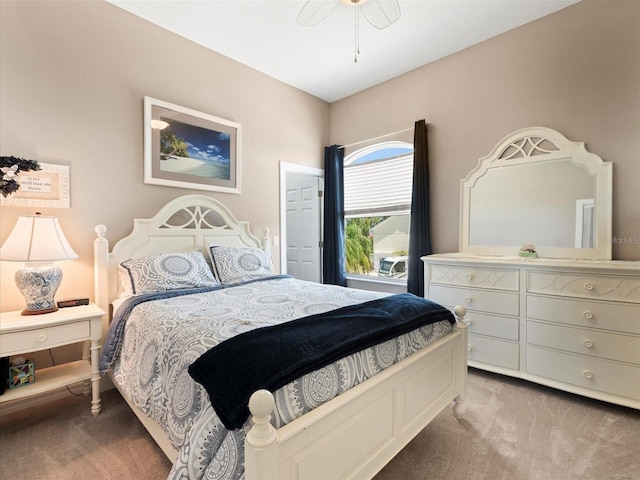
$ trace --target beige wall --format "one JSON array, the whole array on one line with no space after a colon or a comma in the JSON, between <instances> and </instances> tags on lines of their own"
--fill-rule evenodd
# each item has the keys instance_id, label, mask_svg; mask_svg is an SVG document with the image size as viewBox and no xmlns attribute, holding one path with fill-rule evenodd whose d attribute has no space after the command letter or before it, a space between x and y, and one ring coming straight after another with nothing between
<instances>
[{"instance_id":1,"label":"beige wall","mask_svg":"<svg viewBox=\"0 0 640 480\"><path fill-rule=\"evenodd\" d=\"M150 217L168 200L187 193L207 193L226 204L238 218L249 221L259 237L264 226L277 234L279 227L279 161L321 167L322 146L328 143L329 104L150 24L104 1L71 2L67 1L15 2L0 1L0 76L1 154L70 166L71 209L38 208L44 213L58 216L65 233L81 259L61 263L65 277L57 298L93 295L92 250L94 224L103 223L109 227L108 238L112 243L129 234L133 219ZM143 184L143 99L146 95L234 121L243 125L242 193L238 195L147 185ZM24 308L24 300L12 281L17 264L1 262L0 311ZM2 206L0 220L0 241L4 242L19 215L34 213L34 209ZM274 249L275 262L279 265L278 250Z\"/></svg>"},{"instance_id":2,"label":"beige wall","mask_svg":"<svg viewBox=\"0 0 640 480\"><path fill-rule=\"evenodd\" d=\"M329 106L324 102L154 26L106 2L0 2L0 153L71 166L71 209L40 209L43 213L56 215L81 259L62 263L66 278L57 297L93 296L92 259L93 226L98 223L108 224L111 243L129 234L132 219L150 217L163 204L181 194L203 192L148 185L142 183L143 127L142 97L147 95L232 120L243 124L243 194L212 193L240 218L250 221L257 234L264 227L279 231L278 161L320 167L323 146L330 143L351 143L413 126L413 122L422 117L432 124L429 134L432 184L433 245L437 252L456 251L458 242L459 182L505 135L518 128L539 125L557 129L573 141L585 141L589 150L614 163L614 237L636 243L614 244L614 259L640 259L640 21L640 2L635 0L587 0ZM24 303L12 279L17 264L1 262L0 310L19 309ZM32 212L31 208L1 207L0 241L4 241L19 214Z\"/></svg>"},{"instance_id":3,"label":"beige wall","mask_svg":"<svg viewBox=\"0 0 640 480\"><path fill-rule=\"evenodd\" d=\"M431 123L429 134L433 245L436 253L458 251L459 181L506 135L522 127L545 126L558 130L571 140L585 142L588 149L614 164L614 204L613 233L618 242L613 245L613 258L627 260L640 260L640 2L636 0L584 0L577 4L372 88L332 104L330 122L332 143L347 144L412 127L415 120L424 118Z\"/></svg>"}]
</instances>

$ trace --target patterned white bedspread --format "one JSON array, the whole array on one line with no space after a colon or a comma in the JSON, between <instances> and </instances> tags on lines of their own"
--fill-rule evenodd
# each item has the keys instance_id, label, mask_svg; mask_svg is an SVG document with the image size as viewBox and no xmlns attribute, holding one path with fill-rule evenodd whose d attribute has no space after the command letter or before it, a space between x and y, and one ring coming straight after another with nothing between
<instances>
[{"instance_id":1,"label":"patterned white bedspread","mask_svg":"<svg viewBox=\"0 0 640 480\"><path fill-rule=\"evenodd\" d=\"M288 277L273 277L267 279L214 291L146 302L134 307L127 321L119 353L112 366L114 380L126 396L161 426L180 454L169 475L169 479L235 479L244 477L244 440L249 420L243 429L228 431L221 423L212 407L205 389L191 378L187 370L190 364L206 351L226 339L248 330L280 323L381 297L385 294L301 281ZM452 331L449 321L442 321L416 330L410 333L350 356L292 382L276 392L276 410L274 424L278 428L408 356Z\"/></svg>"}]
</instances>

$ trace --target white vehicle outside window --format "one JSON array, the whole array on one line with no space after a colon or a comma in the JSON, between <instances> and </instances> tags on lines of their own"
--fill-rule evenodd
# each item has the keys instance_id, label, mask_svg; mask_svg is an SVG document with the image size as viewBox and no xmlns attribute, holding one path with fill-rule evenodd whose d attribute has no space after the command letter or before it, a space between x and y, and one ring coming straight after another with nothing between
<instances>
[{"instance_id":1,"label":"white vehicle outside window","mask_svg":"<svg viewBox=\"0 0 640 480\"><path fill-rule=\"evenodd\" d=\"M398 278L406 278L407 274L408 258L407 256L401 256L397 257L386 257L380 262L380 266L378 271L378 275L383 277Z\"/></svg>"}]
</instances>

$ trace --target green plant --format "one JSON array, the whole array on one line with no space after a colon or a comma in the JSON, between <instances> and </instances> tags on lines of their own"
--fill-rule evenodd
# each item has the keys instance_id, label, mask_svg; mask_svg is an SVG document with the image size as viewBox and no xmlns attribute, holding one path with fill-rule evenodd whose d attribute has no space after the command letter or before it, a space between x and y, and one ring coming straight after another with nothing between
<instances>
[{"instance_id":1,"label":"green plant","mask_svg":"<svg viewBox=\"0 0 640 480\"><path fill-rule=\"evenodd\" d=\"M347 273L358 274L366 274L372 271L374 266L372 262L373 248L373 241L371 235L371 229L387 217L362 217L360 218L349 218L346 222L345 237L346 243L345 247L346 251L346 267Z\"/></svg>"}]
</instances>

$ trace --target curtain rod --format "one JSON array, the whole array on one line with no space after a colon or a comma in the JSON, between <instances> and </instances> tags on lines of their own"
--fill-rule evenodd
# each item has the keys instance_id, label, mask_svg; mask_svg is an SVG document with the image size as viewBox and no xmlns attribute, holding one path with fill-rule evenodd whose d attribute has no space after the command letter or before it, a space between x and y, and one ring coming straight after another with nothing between
<instances>
[{"instance_id":1,"label":"curtain rod","mask_svg":"<svg viewBox=\"0 0 640 480\"><path fill-rule=\"evenodd\" d=\"M373 141L385 138L391 136L403 133L410 131L414 131L415 127L410 127L412 128L408 128L394 132L393 132L376 137L345 145L337 147L343 149L348 148ZM431 125L430 123L427 123L427 127Z\"/></svg>"}]
</instances>

